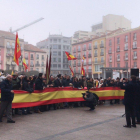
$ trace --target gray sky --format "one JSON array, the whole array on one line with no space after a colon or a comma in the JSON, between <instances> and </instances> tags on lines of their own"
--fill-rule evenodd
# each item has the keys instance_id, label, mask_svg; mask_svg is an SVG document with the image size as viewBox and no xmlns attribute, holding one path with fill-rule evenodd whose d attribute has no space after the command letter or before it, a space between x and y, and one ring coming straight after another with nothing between
<instances>
[{"instance_id":1,"label":"gray sky","mask_svg":"<svg viewBox=\"0 0 140 140\"><path fill-rule=\"evenodd\" d=\"M49 33L54 34L59 34L62 32L63 35L68 37L72 36L75 31L80 30L84 30L91 31L91 27L92 25L102 21L102 16L109 14L124 15L124 16L132 21L132 27L138 27L140 24L140 0L0 0L0 30L3 30L8 31L11 26L13 30L14 30L31 22L41 17L45 18L45 19L27 28L20 31L19 32L19 36L20 38L24 38L27 42L35 45L38 42L48 37Z\"/></svg>"}]
</instances>

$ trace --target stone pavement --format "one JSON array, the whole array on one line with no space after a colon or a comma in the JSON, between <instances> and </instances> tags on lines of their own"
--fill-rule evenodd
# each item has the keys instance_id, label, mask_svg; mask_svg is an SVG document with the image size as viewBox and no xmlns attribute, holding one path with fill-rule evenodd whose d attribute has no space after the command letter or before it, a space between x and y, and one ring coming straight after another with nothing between
<instances>
[{"instance_id":1,"label":"stone pavement","mask_svg":"<svg viewBox=\"0 0 140 140\"><path fill-rule=\"evenodd\" d=\"M13 119L17 122L14 124L8 124L7 125L5 117L3 120L5 122L0 123L0 140L87 140L85 139L94 140L92 139L101 140L140 140L140 126L137 126L137 128L122 128L125 123L125 118L120 116L124 113L124 106L122 105L101 105L103 106L98 106L95 111L89 112L87 107L83 108L63 109L62 109L54 111L53 110L48 112L43 112L43 114L34 114L22 116L15 116Z\"/></svg>"}]
</instances>

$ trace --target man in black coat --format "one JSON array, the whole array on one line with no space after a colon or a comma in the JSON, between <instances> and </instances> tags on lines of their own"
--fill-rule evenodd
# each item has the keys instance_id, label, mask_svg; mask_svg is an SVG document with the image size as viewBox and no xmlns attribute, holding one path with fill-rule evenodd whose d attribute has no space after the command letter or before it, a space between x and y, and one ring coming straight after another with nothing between
<instances>
[{"instance_id":1,"label":"man in black coat","mask_svg":"<svg viewBox=\"0 0 140 140\"><path fill-rule=\"evenodd\" d=\"M57 77L57 78L54 82L54 87L62 87L62 77L60 73Z\"/></svg>"},{"instance_id":2,"label":"man in black coat","mask_svg":"<svg viewBox=\"0 0 140 140\"><path fill-rule=\"evenodd\" d=\"M131 80L128 84L124 84L122 83L123 79L123 77L120 82L121 82L120 85L122 89L125 89L124 100L125 109L126 119L127 125L124 125L124 127L131 128L131 126L134 127L136 127L135 116L135 104L136 100L135 99L138 88L137 84L136 83L136 78L135 76L131 76ZM131 118L132 120L132 126L131 123Z\"/></svg>"},{"instance_id":3,"label":"man in black coat","mask_svg":"<svg viewBox=\"0 0 140 140\"><path fill-rule=\"evenodd\" d=\"M43 90L43 84L42 73L39 73L39 75L35 82L35 90Z\"/></svg>"},{"instance_id":4,"label":"man in black coat","mask_svg":"<svg viewBox=\"0 0 140 140\"><path fill-rule=\"evenodd\" d=\"M0 117L0 122L2 122L2 117L4 113L5 109L7 112L7 123L14 123L16 122L12 120L12 103L14 96L14 91L12 90L12 86L11 82L12 80L12 76L10 75L8 75L5 80L1 83L1 102Z\"/></svg>"}]
</instances>

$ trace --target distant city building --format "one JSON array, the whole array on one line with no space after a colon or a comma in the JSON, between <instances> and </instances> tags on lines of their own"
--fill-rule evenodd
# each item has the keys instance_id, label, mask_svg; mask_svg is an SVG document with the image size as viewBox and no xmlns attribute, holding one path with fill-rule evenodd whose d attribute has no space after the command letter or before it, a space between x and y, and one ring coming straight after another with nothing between
<instances>
[{"instance_id":1,"label":"distant city building","mask_svg":"<svg viewBox=\"0 0 140 140\"><path fill-rule=\"evenodd\" d=\"M131 21L124 17L125 16L118 15L108 14L110 15L103 16L102 22L94 25L90 28L92 28L92 31L94 34L102 32L111 31L115 30L119 28L123 28L127 30L130 29L131 29Z\"/></svg>"},{"instance_id":2,"label":"distant city building","mask_svg":"<svg viewBox=\"0 0 140 140\"><path fill-rule=\"evenodd\" d=\"M15 43L16 35L12 33L4 31L0 31L0 69L5 70L12 70L23 71L23 67L22 62L20 57L19 60L19 65L18 67L14 61L14 57ZM25 57L27 65L28 65L28 71L32 70L36 70L40 72L45 72L46 63L46 52L43 51L34 46L29 44L22 39L19 38L19 40L21 48L22 57Z\"/></svg>"},{"instance_id":3,"label":"distant city building","mask_svg":"<svg viewBox=\"0 0 140 140\"><path fill-rule=\"evenodd\" d=\"M52 56L51 61L52 59L51 64L51 74L53 75L64 74L62 75L66 74L70 74L70 70L69 67L70 61L69 63L65 54L65 51L70 52L71 52L71 39L70 37L66 37L61 35L48 35L50 36L46 39L37 43L37 47L47 52L47 53L49 57L50 52L50 48L51 48Z\"/></svg>"},{"instance_id":4,"label":"distant city building","mask_svg":"<svg viewBox=\"0 0 140 140\"><path fill-rule=\"evenodd\" d=\"M132 68L139 68L140 70L140 46L140 27L129 30L125 30L115 34L113 34L107 37L106 42L106 67L119 67L128 68L130 74L131 67ZM124 77L126 77L128 72L124 71L122 73Z\"/></svg>"}]
</instances>

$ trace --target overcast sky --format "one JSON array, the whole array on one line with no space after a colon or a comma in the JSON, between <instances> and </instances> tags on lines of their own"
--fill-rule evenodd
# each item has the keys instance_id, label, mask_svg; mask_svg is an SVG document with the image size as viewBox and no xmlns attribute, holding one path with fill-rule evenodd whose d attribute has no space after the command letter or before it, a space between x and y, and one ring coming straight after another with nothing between
<instances>
[{"instance_id":1,"label":"overcast sky","mask_svg":"<svg viewBox=\"0 0 140 140\"><path fill-rule=\"evenodd\" d=\"M0 30L10 31L9 30L11 26L13 30L14 30L42 17L45 19L27 28L20 31L19 32L19 37L22 38L29 43L36 45L36 43L47 38L49 34L60 34L62 31L62 35L66 36L71 37L75 31L80 30L91 31L91 27L92 25L102 21L102 16L109 14L123 15L127 18L132 21L132 28L140 26L140 0L0 0Z\"/></svg>"}]
</instances>

